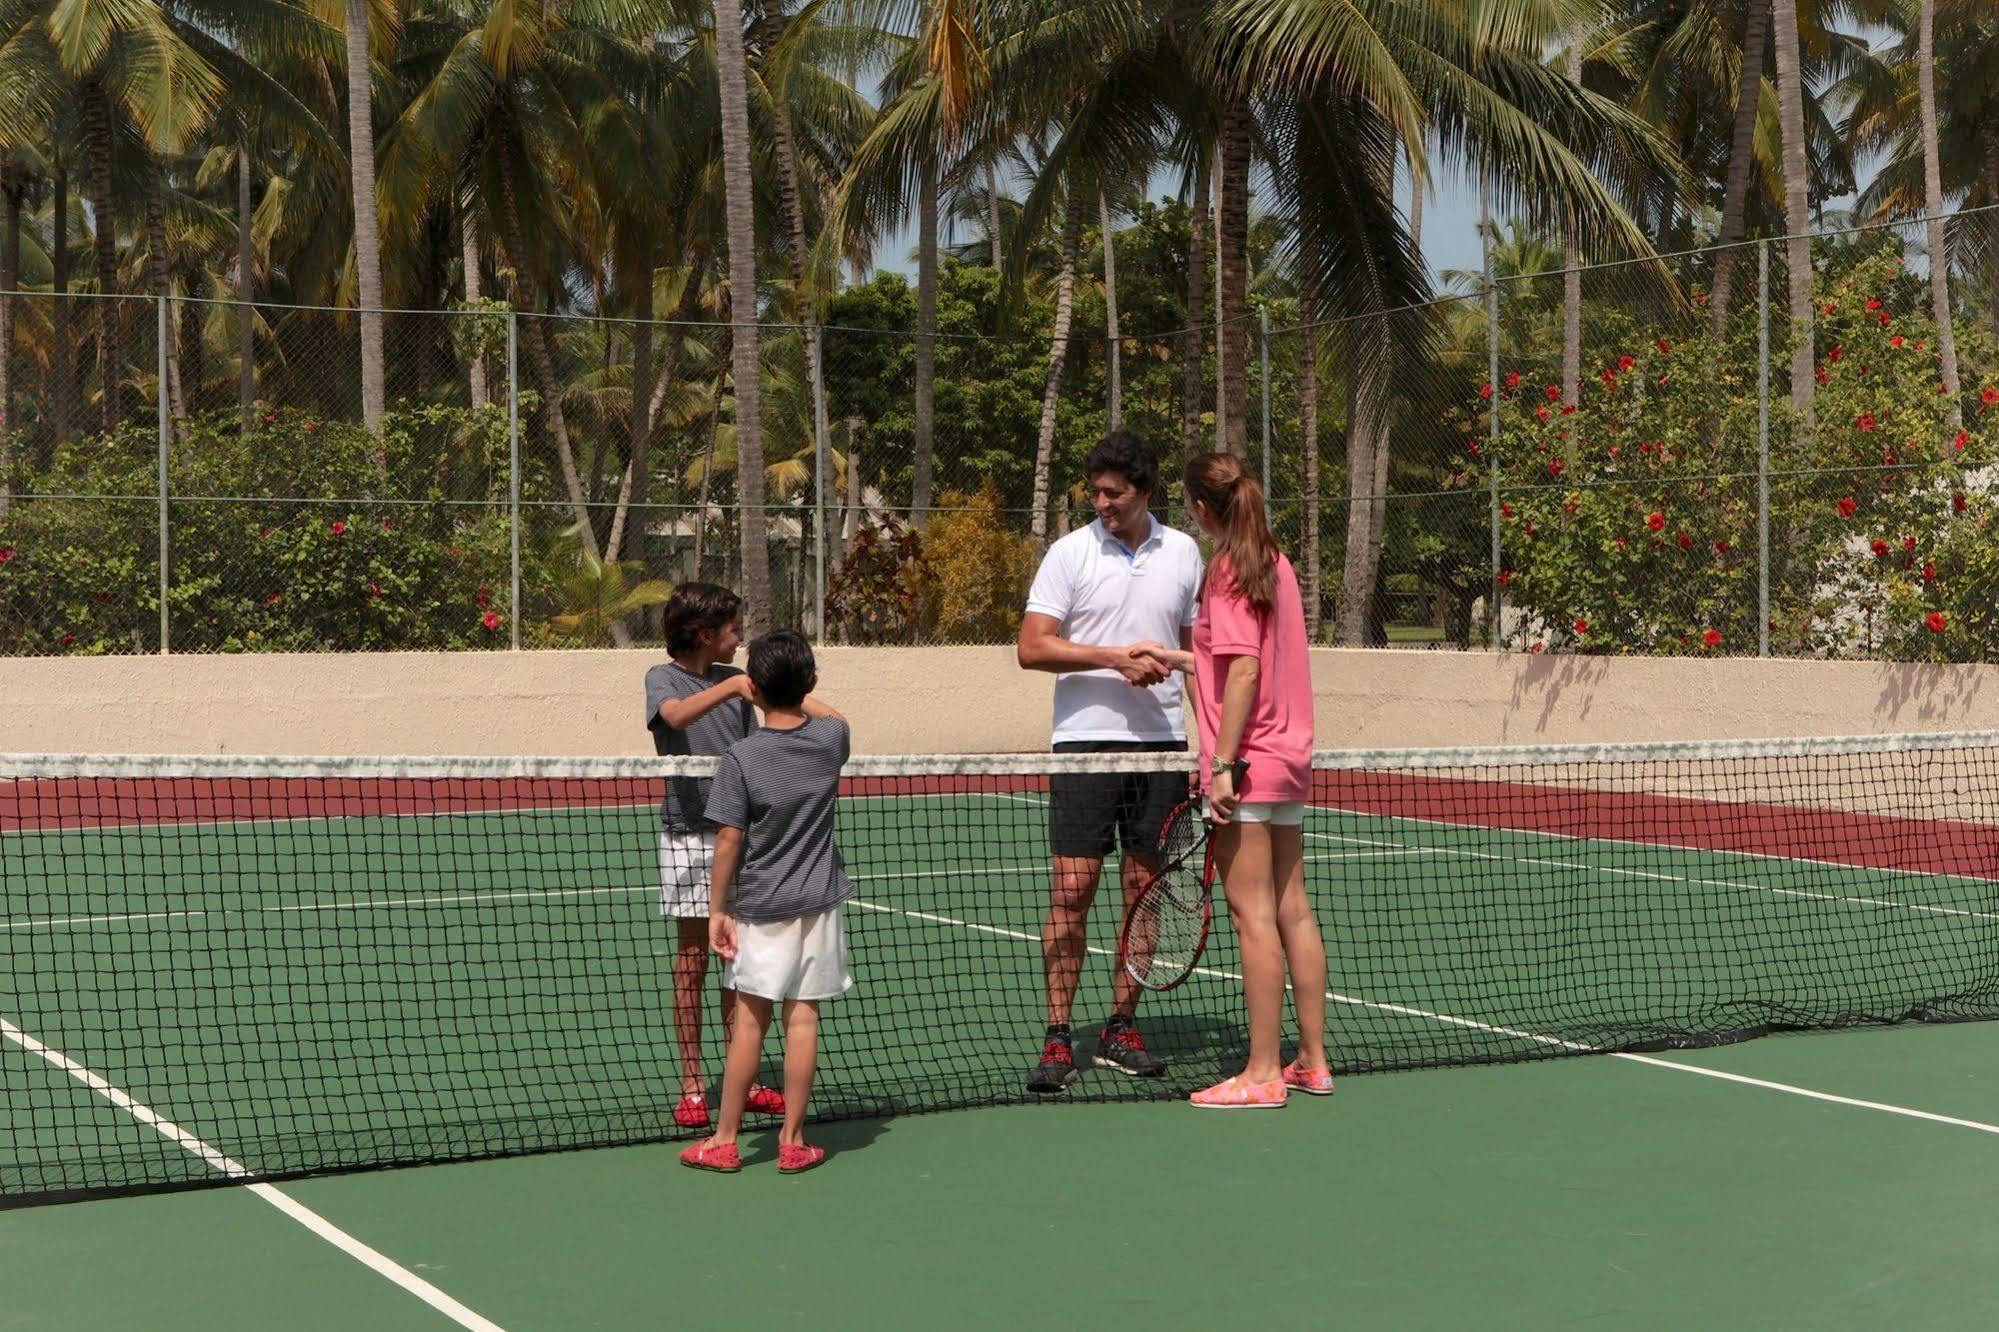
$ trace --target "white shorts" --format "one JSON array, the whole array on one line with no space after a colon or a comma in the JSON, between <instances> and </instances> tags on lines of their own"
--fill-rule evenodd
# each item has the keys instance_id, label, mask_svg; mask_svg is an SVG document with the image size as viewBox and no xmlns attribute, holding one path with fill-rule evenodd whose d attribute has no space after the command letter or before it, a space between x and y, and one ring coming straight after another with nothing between
<instances>
[{"instance_id":1,"label":"white shorts","mask_svg":"<svg viewBox=\"0 0 1999 1332\"><path fill-rule=\"evenodd\" d=\"M839 996L853 985L848 963L841 908L838 904L828 910L793 920L769 924L737 923L738 958L726 965L721 980L722 987L771 1000L819 1000Z\"/></svg>"},{"instance_id":2,"label":"white shorts","mask_svg":"<svg viewBox=\"0 0 1999 1332\"><path fill-rule=\"evenodd\" d=\"M1277 827L1302 827L1307 806L1304 802L1242 802L1237 807L1232 821L1241 824L1266 824Z\"/></svg>"},{"instance_id":3,"label":"white shorts","mask_svg":"<svg viewBox=\"0 0 1999 1332\"><path fill-rule=\"evenodd\" d=\"M661 884L660 911L663 916L681 919L706 919L712 913L711 876L715 839L713 832L685 833L662 831L659 842Z\"/></svg>"}]
</instances>

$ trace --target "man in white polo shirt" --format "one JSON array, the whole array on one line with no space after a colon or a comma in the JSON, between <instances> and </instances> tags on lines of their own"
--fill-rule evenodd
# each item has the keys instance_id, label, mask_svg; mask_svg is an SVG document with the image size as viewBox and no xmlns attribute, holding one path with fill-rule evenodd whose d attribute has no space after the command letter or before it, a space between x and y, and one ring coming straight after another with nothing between
<instances>
[{"instance_id":1,"label":"man in white polo shirt","mask_svg":"<svg viewBox=\"0 0 1999 1332\"><path fill-rule=\"evenodd\" d=\"M1019 633L1017 655L1021 667L1056 673L1053 749L1060 753L1185 752L1180 684L1131 659L1129 646L1143 641L1188 643L1203 574L1199 550L1193 538L1154 519L1148 508L1158 485L1158 461L1150 445L1134 432L1118 429L1094 448L1083 464L1097 520L1051 545L1034 580ZM1044 1046L1026 1085L1030 1093L1059 1094L1076 1076L1069 1020L1087 944L1087 919L1106 855L1122 845L1122 884L1128 903L1156 870L1153 848L1168 816L1187 791L1184 775L1160 774L1058 775L1050 785L1050 841L1054 864L1051 901L1042 936L1049 1024ZM1146 1048L1133 1023L1140 987L1120 968L1116 971L1112 1014L1102 1030L1094 1063L1136 1076L1160 1076L1166 1065Z\"/></svg>"}]
</instances>

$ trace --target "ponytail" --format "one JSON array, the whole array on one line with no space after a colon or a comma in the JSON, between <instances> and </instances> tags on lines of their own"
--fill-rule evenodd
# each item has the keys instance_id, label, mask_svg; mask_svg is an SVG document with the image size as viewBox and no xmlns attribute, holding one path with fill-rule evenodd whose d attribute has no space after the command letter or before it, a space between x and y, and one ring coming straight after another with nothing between
<instances>
[{"instance_id":1,"label":"ponytail","mask_svg":"<svg viewBox=\"0 0 1999 1332\"><path fill-rule=\"evenodd\" d=\"M1206 507L1222 530L1216 557L1209 566L1208 578L1224 567L1238 594L1260 612L1268 612L1274 603L1278 549L1268 521L1262 487L1234 455L1208 452L1188 460L1182 477L1190 507L1196 500Z\"/></svg>"}]
</instances>

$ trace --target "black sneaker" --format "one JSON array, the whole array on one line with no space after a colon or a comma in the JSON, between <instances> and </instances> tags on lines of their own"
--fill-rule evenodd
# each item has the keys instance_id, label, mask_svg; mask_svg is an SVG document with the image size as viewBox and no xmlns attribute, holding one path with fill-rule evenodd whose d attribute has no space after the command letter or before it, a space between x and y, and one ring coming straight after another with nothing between
<instances>
[{"instance_id":1,"label":"black sneaker","mask_svg":"<svg viewBox=\"0 0 1999 1332\"><path fill-rule=\"evenodd\" d=\"M1039 1062L1026 1080L1026 1091L1038 1095L1050 1095L1064 1092L1077 1075L1070 1041L1051 1038L1045 1043Z\"/></svg>"},{"instance_id":2,"label":"black sneaker","mask_svg":"<svg viewBox=\"0 0 1999 1332\"><path fill-rule=\"evenodd\" d=\"M1166 1061L1149 1052L1134 1026L1127 1023L1115 1023L1105 1027L1101 1033L1099 1046L1094 1061L1097 1066L1109 1068L1137 1077L1160 1077L1166 1069Z\"/></svg>"}]
</instances>

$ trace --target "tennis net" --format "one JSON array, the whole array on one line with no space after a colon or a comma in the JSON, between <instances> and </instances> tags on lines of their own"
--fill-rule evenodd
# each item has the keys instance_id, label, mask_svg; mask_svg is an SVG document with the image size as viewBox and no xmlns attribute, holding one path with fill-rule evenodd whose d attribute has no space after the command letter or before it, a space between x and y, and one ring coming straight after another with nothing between
<instances>
[{"instance_id":1,"label":"tennis net","mask_svg":"<svg viewBox=\"0 0 1999 1332\"><path fill-rule=\"evenodd\" d=\"M710 771L703 760L0 758L0 1201L13 1203L690 1136L671 1116L681 1085L673 1012L674 923L660 918L659 801L668 783ZM1711 1044L1783 1029L1999 1015L1999 733L1834 740L1317 754L1304 830L1305 879L1329 947L1329 1048L1343 1073ZM846 912L856 989L825 1006L814 1117L832 1119L1023 1101L1046 1025L1041 935L1050 895L1050 784L1190 773L1185 755L856 758L844 777L838 841L859 895ZM1223 926L1188 984L1142 1002L1138 1028L1168 1071L1146 1080L1088 1066L1112 998L1118 895L1112 866L1093 917L1075 1014L1081 1075L1061 1100L1177 1097L1239 1067L1243 1053L1235 942ZM705 1038L708 1077L722 1067L711 970Z\"/></svg>"}]
</instances>

